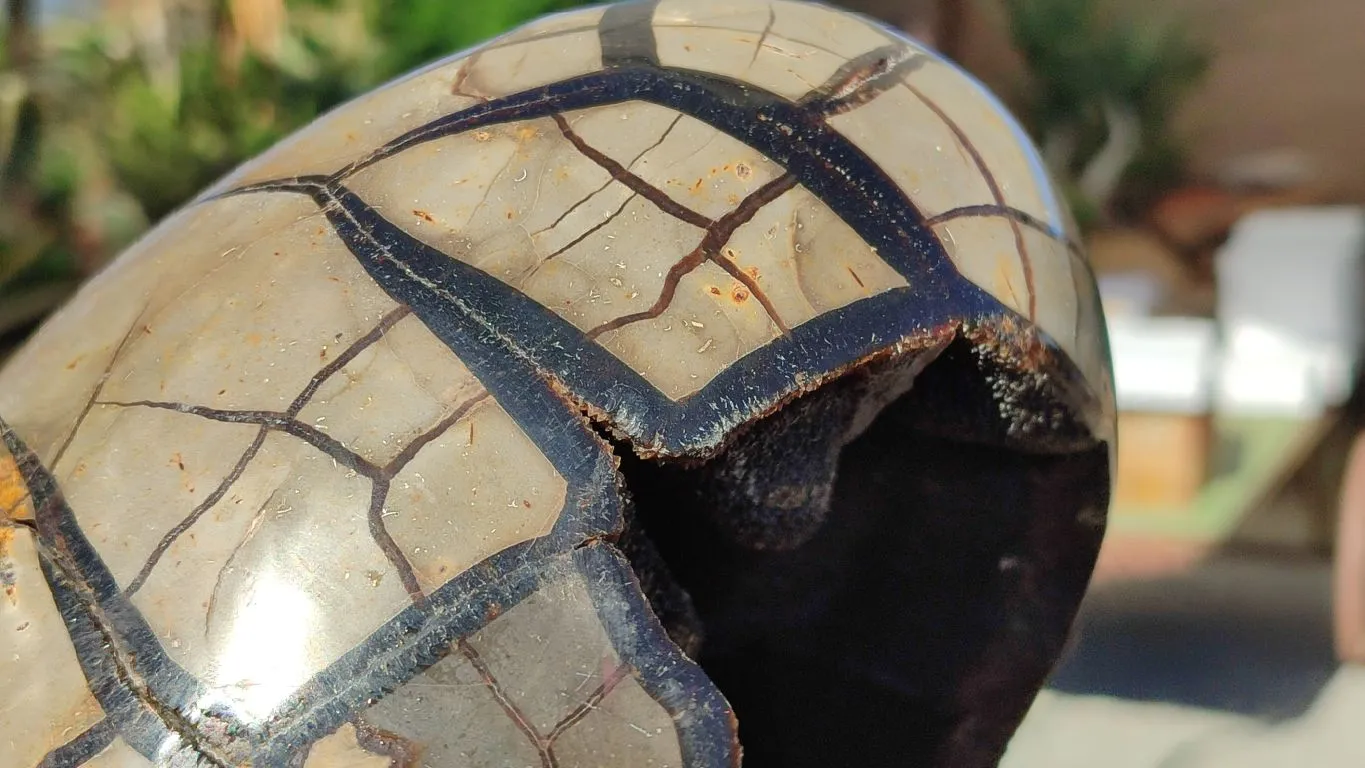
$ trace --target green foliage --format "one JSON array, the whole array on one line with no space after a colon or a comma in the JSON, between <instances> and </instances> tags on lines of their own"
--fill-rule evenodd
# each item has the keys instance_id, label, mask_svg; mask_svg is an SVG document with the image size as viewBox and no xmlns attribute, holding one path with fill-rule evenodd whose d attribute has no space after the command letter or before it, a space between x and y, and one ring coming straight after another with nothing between
<instances>
[{"instance_id":1,"label":"green foliage","mask_svg":"<svg viewBox=\"0 0 1365 768\"><path fill-rule=\"evenodd\" d=\"M1031 83L1024 119L1060 174L1072 179L1081 174L1107 141L1113 128L1103 109L1109 104L1137 121L1139 142L1111 199L1077 201L1078 207L1097 219L1111 203L1120 207L1139 205L1180 179L1184 164L1178 144L1169 129L1172 115L1208 68L1209 55L1181 18L1159 19L1122 14L1101 0L1005 0L1012 40L1026 62Z\"/></svg>"},{"instance_id":2,"label":"green foliage","mask_svg":"<svg viewBox=\"0 0 1365 768\"><path fill-rule=\"evenodd\" d=\"M581 0L498 0L479 2L451 2L440 0L427 0L408 3L401 13L394 12L393 3L381 1L367 3L367 17L378 36L388 43L380 57L379 69L390 74L408 70L413 64L427 61L470 46L513 27L530 18L587 4Z\"/></svg>"},{"instance_id":3,"label":"green foliage","mask_svg":"<svg viewBox=\"0 0 1365 768\"><path fill-rule=\"evenodd\" d=\"M68 286L92 273L146 228L218 178L330 108L422 64L470 46L542 14L587 4L582 0L288 0L286 25L276 30L275 46L259 46L231 26L231 0L204 0L159 48L140 45L138 36L105 20L62 23L63 44L50 44L36 68L0 67L0 256L0 341L66 294L52 286Z\"/></svg>"},{"instance_id":4,"label":"green foliage","mask_svg":"<svg viewBox=\"0 0 1365 768\"><path fill-rule=\"evenodd\" d=\"M178 88L170 99L154 78L147 77L143 62L106 60L90 78L89 89L104 91L106 114L100 125L110 164L120 183L140 201L149 218L156 220L236 165L262 151L329 108L424 63L469 46L541 14L583 4L569 0L409 0L399 13L391 0L310 0L289 5L297 22L288 30L281 52L271 57L249 51L235 67L224 67L220 47L208 43L188 47L178 56Z\"/></svg>"}]
</instances>

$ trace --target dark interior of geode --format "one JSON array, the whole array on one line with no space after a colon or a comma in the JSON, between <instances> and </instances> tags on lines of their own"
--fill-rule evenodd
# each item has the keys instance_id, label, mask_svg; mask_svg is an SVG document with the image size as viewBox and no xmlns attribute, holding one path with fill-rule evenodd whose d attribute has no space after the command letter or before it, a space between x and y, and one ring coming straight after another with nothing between
<instances>
[{"instance_id":1,"label":"dark interior of geode","mask_svg":"<svg viewBox=\"0 0 1365 768\"><path fill-rule=\"evenodd\" d=\"M1030 441L1011 437L1009 408L1052 409L1037 377L1000 384L1012 375L960 338L947 347L865 431L838 450L852 401L867 396L870 376L858 371L778 410L706 464L688 466L642 460L623 450L623 472L634 501L634 517L623 543L668 631L705 669L735 708L746 768L821 766L937 766L961 768L996 765L1011 734L1060 653L1098 551L1109 489L1107 448L1054 419ZM743 508L745 497L777 497L776 512ZM820 489L823 465L838 466L831 487ZM828 515L812 522L809 508L828 501ZM1001 394L1011 389L1029 394L1002 407ZM791 488L794 481L816 485L803 494Z\"/></svg>"}]
</instances>

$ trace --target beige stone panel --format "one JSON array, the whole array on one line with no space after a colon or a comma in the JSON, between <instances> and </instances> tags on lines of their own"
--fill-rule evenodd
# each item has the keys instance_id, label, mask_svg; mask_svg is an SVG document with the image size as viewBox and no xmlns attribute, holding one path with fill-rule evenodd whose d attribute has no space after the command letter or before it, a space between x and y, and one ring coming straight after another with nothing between
<instances>
[{"instance_id":1,"label":"beige stone panel","mask_svg":"<svg viewBox=\"0 0 1365 768\"><path fill-rule=\"evenodd\" d=\"M1107 351L1107 339L1100 329L1104 328L1101 302L1095 279L1088 263L1079 263L1080 257L1073 252L1072 272L1077 300L1077 331L1080 335L1076 341L1076 363L1106 408L1104 412L1110 414L1114 413L1112 372ZM1111 439L1114 427L1111 422L1092 427L1103 439Z\"/></svg>"},{"instance_id":2,"label":"beige stone panel","mask_svg":"<svg viewBox=\"0 0 1365 768\"><path fill-rule=\"evenodd\" d=\"M1073 271L1077 266L1066 244L1032 228L1021 227L1021 233L1029 262L1032 268L1034 289L1036 293L1036 324L1055 340L1079 366L1085 362L1077 343L1078 296Z\"/></svg>"},{"instance_id":3,"label":"beige stone panel","mask_svg":"<svg viewBox=\"0 0 1365 768\"><path fill-rule=\"evenodd\" d=\"M1030 312L1029 280L1035 295L1032 301L1037 326L1054 339L1084 369L1085 363L1078 347L1076 338L1078 303L1075 280L1072 271L1074 258L1065 243L1029 227L1016 224L1002 217L964 217L934 227L960 272L968 279L985 289L1004 304L1027 318Z\"/></svg>"},{"instance_id":4,"label":"beige stone panel","mask_svg":"<svg viewBox=\"0 0 1365 768\"><path fill-rule=\"evenodd\" d=\"M534 253L534 266L517 271L505 268L501 270L485 256L483 260L497 277L519 288L535 270L546 266L545 261L559 256L620 216L629 204L636 202L637 195L622 184L612 181L594 190L586 197L556 212L548 211L535 212L535 217L543 220L543 226L536 229L526 228L530 233L530 248ZM527 243L517 238L516 247L525 248ZM493 244L482 249L486 251L499 247ZM653 215L647 208L644 215Z\"/></svg>"},{"instance_id":5,"label":"beige stone panel","mask_svg":"<svg viewBox=\"0 0 1365 768\"><path fill-rule=\"evenodd\" d=\"M547 149L558 140L545 132L554 123L542 120L501 126L447 137L405 149L357 173L345 183L388 220L406 229L421 241L463 260L472 261L469 254L476 244L501 230L516 230L517 241L528 238L519 222L536 198L536 181L530 176L533 169L538 180Z\"/></svg>"},{"instance_id":6,"label":"beige stone panel","mask_svg":"<svg viewBox=\"0 0 1365 768\"><path fill-rule=\"evenodd\" d=\"M436 338L416 316L409 314L389 329L377 343L369 346L322 384L297 419L316 428L378 466L385 466L426 431L469 401L485 393L479 382L446 345Z\"/></svg>"},{"instance_id":7,"label":"beige stone panel","mask_svg":"<svg viewBox=\"0 0 1365 768\"><path fill-rule=\"evenodd\" d=\"M655 16L655 35L662 65L709 72L744 81L794 101L824 84L847 60L888 44L907 45L905 41L893 38L862 20L811 4L782 2L740 4L716 1L675 0L661 4Z\"/></svg>"},{"instance_id":8,"label":"beige stone panel","mask_svg":"<svg viewBox=\"0 0 1365 768\"><path fill-rule=\"evenodd\" d=\"M586 331L619 316L648 309L658 297L668 270L701 240L703 231L659 210L646 199L632 194L566 141L552 121L542 120L464 135L417 147L384 160L354 177L353 186L381 213L419 239L518 288ZM639 155L663 135L674 118L661 119L657 110L640 118L651 122L644 141L628 144L620 162L639 157L636 168L643 168L651 154ZM476 159L460 174L430 174L435 165L466 156ZM602 110L586 126L595 132L601 118L613 114ZM490 149L486 157L478 153L481 146Z\"/></svg>"},{"instance_id":9,"label":"beige stone panel","mask_svg":"<svg viewBox=\"0 0 1365 768\"><path fill-rule=\"evenodd\" d=\"M846 58L812 44L770 33L762 38L752 64L742 73L742 79L791 100L796 101L823 85L847 62Z\"/></svg>"},{"instance_id":10,"label":"beige stone panel","mask_svg":"<svg viewBox=\"0 0 1365 768\"><path fill-rule=\"evenodd\" d=\"M684 207L711 219L717 219L729 212L760 187L782 174L783 170L755 149L689 116L683 116L658 146L646 151L631 168L640 178Z\"/></svg>"},{"instance_id":11,"label":"beige stone panel","mask_svg":"<svg viewBox=\"0 0 1365 768\"><path fill-rule=\"evenodd\" d=\"M772 35L768 28L773 8L767 3L746 4L739 8L730 3L664 2L656 13L655 34L659 59L664 66L713 73L731 77L795 100L821 83L843 63L843 57L818 48ZM697 22L692 18L704 14L709 18ZM725 13L723 20L713 17Z\"/></svg>"},{"instance_id":12,"label":"beige stone panel","mask_svg":"<svg viewBox=\"0 0 1365 768\"><path fill-rule=\"evenodd\" d=\"M346 722L336 732L314 743L311 747L303 768L390 768L391 762L389 757L365 750L359 743L356 727Z\"/></svg>"},{"instance_id":13,"label":"beige stone panel","mask_svg":"<svg viewBox=\"0 0 1365 768\"><path fill-rule=\"evenodd\" d=\"M382 161L354 176L350 184L375 210L423 242L513 284L532 269L548 254L538 253L536 240L545 240L545 230L565 226L567 238L554 247L562 247L592 225L558 218L572 211L599 217L614 210L625 197L617 190L612 201L596 194L611 182L609 174L571 146L552 120L542 119L479 130L416 146ZM449 168L447 172L432 172L437 168Z\"/></svg>"},{"instance_id":14,"label":"beige stone panel","mask_svg":"<svg viewBox=\"0 0 1365 768\"><path fill-rule=\"evenodd\" d=\"M829 123L865 153L900 186L910 201L927 217L963 206L995 203L989 186L967 149L958 141L950 127L913 93L906 88L898 87L889 90L859 108L829 118Z\"/></svg>"},{"instance_id":15,"label":"beige stone panel","mask_svg":"<svg viewBox=\"0 0 1365 768\"><path fill-rule=\"evenodd\" d=\"M54 473L78 521L118 583L126 589L139 572L159 540L215 491L259 431L255 425L221 423L175 411L140 407L98 406L89 413Z\"/></svg>"},{"instance_id":16,"label":"beige stone panel","mask_svg":"<svg viewBox=\"0 0 1365 768\"><path fill-rule=\"evenodd\" d=\"M713 73L734 78L793 101L797 100L823 84L846 62L846 58L821 48L762 31L738 31L679 25L655 27L661 62L666 66Z\"/></svg>"},{"instance_id":17,"label":"beige stone panel","mask_svg":"<svg viewBox=\"0 0 1365 768\"><path fill-rule=\"evenodd\" d=\"M1010 220L1002 217L962 217L937 225L934 229L952 261L962 275L988 292L1006 306L1027 317L1030 297L1027 279L1019 253L1014 226ZM1022 236L1024 228L1019 225L1018 230Z\"/></svg>"},{"instance_id":18,"label":"beige stone panel","mask_svg":"<svg viewBox=\"0 0 1365 768\"><path fill-rule=\"evenodd\" d=\"M565 506L567 484L542 452L501 407L487 399L422 448L402 472L393 479L384 515L388 530L414 566L423 588L430 591L502 549L549 533Z\"/></svg>"},{"instance_id":19,"label":"beige stone panel","mask_svg":"<svg viewBox=\"0 0 1365 768\"><path fill-rule=\"evenodd\" d=\"M638 195L605 224L554 258L545 261L517 287L585 331L622 316L649 309L661 295L668 271L700 243L704 232L665 213Z\"/></svg>"},{"instance_id":20,"label":"beige stone panel","mask_svg":"<svg viewBox=\"0 0 1365 768\"><path fill-rule=\"evenodd\" d=\"M659 704L641 690L630 669L622 668L581 577L567 557L554 564L538 590L462 643L457 642L445 658L385 698L361 716L366 724L392 732L423 753L424 765L436 768L537 765L557 757L557 765L634 766L680 766L680 752L673 720ZM571 725L567 719L586 704L605 715L595 719L591 713ZM512 716L522 719L524 728L514 723Z\"/></svg>"},{"instance_id":21,"label":"beige stone panel","mask_svg":"<svg viewBox=\"0 0 1365 768\"><path fill-rule=\"evenodd\" d=\"M454 93L463 58L450 58L404 76L386 86L359 96L331 110L232 172L207 190L201 197L239 186L269 180L314 174L327 175L337 172L355 161L362 159L387 142L444 116L479 103L475 97Z\"/></svg>"},{"instance_id":22,"label":"beige stone panel","mask_svg":"<svg viewBox=\"0 0 1365 768\"><path fill-rule=\"evenodd\" d=\"M264 718L298 686L349 650L411 602L395 571L369 532L367 515L372 484L291 435L274 434L224 500L175 541L134 600L172 658L210 688L202 707L228 705L248 720Z\"/></svg>"},{"instance_id":23,"label":"beige stone panel","mask_svg":"<svg viewBox=\"0 0 1365 768\"><path fill-rule=\"evenodd\" d=\"M656 40L666 33L688 28L723 32L730 31L760 33L769 25L774 4L767 2L734 2L730 0L662 0L655 8L653 22Z\"/></svg>"},{"instance_id":24,"label":"beige stone panel","mask_svg":"<svg viewBox=\"0 0 1365 768\"><path fill-rule=\"evenodd\" d=\"M668 107L642 101L630 101L622 103L568 112L565 117L573 131L589 145L615 160L628 169L632 169L644 153L657 147L671 136L686 116Z\"/></svg>"},{"instance_id":25,"label":"beige stone panel","mask_svg":"<svg viewBox=\"0 0 1365 768\"><path fill-rule=\"evenodd\" d=\"M150 768L153 764L125 742L122 738L116 737L112 743L90 760L82 764L80 768Z\"/></svg>"},{"instance_id":26,"label":"beige stone panel","mask_svg":"<svg viewBox=\"0 0 1365 768\"><path fill-rule=\"evenodd\" d=\"M905 39L893 37L885 30L870 21L818 3L773 0L774 18L771 30L773 34L822 49L848 59L889 44L906 45Z\"/></svg>"},{"instance_id":27,"label":"beige stone panel","mask_svg":"<svg viewBox=\"0 0 1365 768\"><path fill-rule=\"evenodd\" d=\"M596 24L603 10L587 9L576 12L551 16L525 26L486 45L437 61L336 107L253 160L236 169L204 194L210 194L245 184L300 175L334 173L363 158L387 142L442 117L478 104L485 98L503 95L600 68L600 47L597 42Z\"/></svg>"},{"instance_id":28,"label":"beige stone panel","mask_svg":"<svg viewBox=\"0 0 1365 768\"><path fill-rule=\"evenodd\" d=\"M564 137L556 121L546 118L520 122L463 135L451 143L461 145L460 154L476 152L477 146L488 142L488 136L510 145L511 151L499 168L481 167L478 176L482 197L466 219L461 235L469 242L487 241L509 229L517 230L517 244L525 244L532 234L553 226L560 216L610 182L609 174L573 147ZM423 187L421 201L436 200L440 209L446 208L441 184ZM492 272L496 261L492 252L471 253L470 260ZM460 243L456 241L452 250L458 250ZM472 178L461 173L460 178Z\"/></svg>"},{"instance_id":29,"label":"beige stone panel","mask_svg":"<svg viewBox=\"0 0 1365 768\"><path fill-rule=\"evenodd\" d=\"M553 120L541 119L464 133L405 150L355 175L349 185L380 213L431 246L478 267L509 282L514 282L539 262L532 238L555 226L559 218L587 201L589 212L613 210L623 198L618 190L615 199L592 204L611 176L565 141ZM449 172L433 173L432 168L449 168Z\"/></svg>"},{"instance_id":30,"label":"beige stone panel","mask_svg":"<svg viewBox=\"0 0 1365 768\"><path fill-rule=\"evenodd\" d=\"M488 47L499 47L525 41L556 37L582 31L595 31L606 9L602 7L587 7L545 15L529 22L496 38L490 43Z\"/></svg>"},{"instance_id":31,"label":"beige stone panel","mask_svg":"<svg viewBox=\"0 0 1365 768\"><path fill-rule=\"evenodd\" d=\"M628 677L614 685L599 704L591 709L585 717L562 735L556 742L556 754L560 765L594 765L647 766L651 768L678 768L683 765L681 750L674 722L668 712L640 686L635 679Z\"/></svg>"},{"instance_id":32,"label":"beige stone panel","mask_svg":"<svg viewBox=\"0 0 1365 768\"><path fill-rule=\"evenodd\" d=\"M934 227L955 265L963 276L987 291L1004 305L1027 318L1030 310L1028 283L1018 241L1022 241L1023 251L1028 261L1035 298L1036 325L1050 336L1074 362L1102 400L1107 402L1110 376L1098 328L1098 308L1093 287L1085 286L1094 279L1084 273L1085 266L1064 242L1029 227L1014 224L1005 217L961 217ZM1111 429L1108 425L1094 423L1091 427L1102 433Z\"/></svg>"},{"instance_id":33,"label":"beige stone panel","mask_svg":"<svg viewBox=\"0 0 1365 768\"><path fill-rule=\"evenodd\" d=\"M5 765L36 766L48 752L64 744L103 718L103 712L89 691L72 644L40 568L36 547L30 530L6 526L0 527L0 574L4 575L0 597L0 692L0 751ZM10 458L0 446L0 462Z\"/></svg>"},{"instance_id":34,"label":"beige stone panel","mask_svg":"<svg viewBox=\"0 0 1365 768\"><path fill-rule=\"evenodd\" d=\"M30 448L46 461L51 461L99 382L122 337L141 307L132 302L101 304L97 320L92 316L96 307L79 292L74 302L52 316L10 359L0 373L0 413L28 442ZM81 322L88 331L82 335L74 331Z\"/></svg>"},{"instance_id":35,"label":"beige stone panel","mask_svg":"<svg viewBox=\"0 0 1365 768\"><path fill-rule=\"evenodd\" d=\"M368 276L325 219L309 216L280 227L263 227L235 237L216 236L186 246L200 252L207 248L233 252L198 282L161 302L143 318L145 327L134 343L129 343L113 367L101 399L127 401L143 399L191 403L219 408L285 410L333 353L369 331L394 304ZM298 196L264 195L265 199L289 209L299 201L311 207L312 203Z\"/></svg>"},{"instance_id":36,"label":"beige stone panel","mask_svg":"<svg viewBox=\"0 0 1365 768\"><path fill-rule=\"evenodd\" d=\"M468 639L507 697L539 734L548 735L556 725L612 676L620 662L580 576L568 558L557 563L557 573L545 580L540 589Z\"/></svg>"},{"instance_id":37,"label":"beige stone panel","mask_svg":"<svg viewBox=\"0 0 1365 768\"><path fill-rule=\"evenodd\" d=\"M710 263L705 263L681 279L672 301L659 317L632 323L602 335L599 340L608 351L629 365L668 397L677 400L697 391L741 357L777 337L780 331L756 300L735 301L733 293L735 282L722 268Z\"/></svg>"},{"instance_id":38,"label":"beige stone panel","mask_svg":"<svg viewBox=\"0 0 1365 768\"><path fill-rule=\"evenodd\" d=\"M1017 131L1013 120L980 85L953 67L938 60L929 60L922 68L908 76L907 83L945 114L965 136L995 180L1005 204L1021 210L1061 230L1065 223L1059 220L1059 204L1050 179L1040 175L1042 166L1036 155L1030 160L1031 149L1020 141L1026 137ZM956 206L979 202L976 197L964 197ZM980 171L974 171L971 176L980 176Z\"/></svg>"},{"instance_id":39,"label":"beige stone panel","mask_svg":"<svg viewBox=\"0 0 1365 768\"><path fill-rule=\"evenodd\" d=\"M181 295L216 280L217 268L240 261L242 246L305 218L321 219L316 207L304 198L262 195L189 208L169 217L83 286L71 301L48 319L27 344L17 351L0 374L0 412L22 433L32 449L49 462L125 341L120 356L143 344L156 329L153 320L158 311L177 302Z\"/></svg>"},{"instance_id":40,"label":"beige stone panel","mask_svg":"<svg viewBox=\"0 0 1365 768\"><path fill-rule=\"evenodd\" d=\"M393 734L422 754L422 768L514 768L543 765L535 746L507 715L470 661L456 649L450 654L377 703L360 717L365 724Z\"/></svg>"},{"instance_id":41,"label":"beige stone panel","mask_svg":"<svg viewBox=\"0 0 1365 768\"><path fill-rule=\"evenodd\" d=\"M586 74L601 69L601 51L599 34L595 27L577 32L562 31L476 50L461 64L454 87L461 93L483 99L493 99Z\"/></svg>"},{"instance_id":42,"label":"beige stone panel","mask_svg":"<svg viewBox=\"0 0 1365 768\"><path fill-rule=\"evenodd\" d=\"M293 398L324 355L364 333L392 302L364 274L309 200L295 195L258 195L195 206L167 220L86 285L71 302L47 322L0 373L0 409L45 460L50 462L105 373L110 377L101 398L193 399L196 404L220 407L279 407ZM329 243L323 255L310 248L286 248L278 258L265 241L287 244L287 232L307 232ZM260 301L287 312L281 317L265 317L268 307ZM298 333L310 328L313 338L303 347ZM255 376L247 376L240 362L255 366ZM281 276L302 281L293 286L280 283ZM325 315L339 306L346 311L339 315ZM252 312L239 311L247 300Z\"/></svg>"},{"instance_id":43,"label":"beige stone panel","mask_svg":"<svg viewBox=\"0 0 1365 768\"><path fill-rule=\"evenodd\" d=\"M883 261L869 245L824 204L802 187L796 187L761 208L752 219L734 233L723 253L754 279L790 329L816 316L907 283L904 278ZM736 284L728 292L732 301L746 298L748 293ZM754 310L759 302L748 296Z\"/></svg>"}]
</instances>

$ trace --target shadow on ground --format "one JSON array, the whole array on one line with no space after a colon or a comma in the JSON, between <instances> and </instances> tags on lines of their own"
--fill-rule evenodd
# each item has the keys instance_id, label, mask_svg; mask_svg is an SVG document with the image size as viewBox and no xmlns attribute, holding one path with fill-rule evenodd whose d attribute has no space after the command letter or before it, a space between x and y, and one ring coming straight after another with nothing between
<instances>
[{"instance_id":1,"label":"shadow on ground","mask_svg":"<svg viewBox=\"0 0 1365 768\"><path fill-rule=\"evenodd\" d=\"M1308 709L1337 668L1332 646L1330 570L1325 566L1278 562L1214 559L1183 574L1138 582L1115 582L1094 586L1082 610L1077 641L1054 675L1049 687L1065 693L1108 696L1137 701L1173 703L1275 720L1298 717Z\"/></svg>"}]
</instances>

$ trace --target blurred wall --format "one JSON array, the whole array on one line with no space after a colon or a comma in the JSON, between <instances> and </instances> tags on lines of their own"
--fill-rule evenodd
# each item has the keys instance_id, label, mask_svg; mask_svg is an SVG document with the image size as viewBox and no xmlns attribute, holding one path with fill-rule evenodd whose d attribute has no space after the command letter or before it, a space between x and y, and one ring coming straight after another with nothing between
<instances>
[{"instance_id":1,"label":"blurred wall","mask_svg":"<svg viewBox=\"0 0 1365 768\"><path fill-rule=\"evenodd\" d=\"M1231 162L1293 150L1302 151L1334 194L1365 204L1365 0L1113 0L1125 10L1139 15L1174 12L1188 18L1216 53L1203 85L1183 110L1177 129L1188 141L1196 172L1212 175L1222 171ZM957 54L963 63L1006 97L1018 92L1021 83L1019 61L1009 49L999 0L946 0L960 3L965 20ZM874 14L914 31L933 30L937 0L846 0L845 5Z\"/></svg>"}]
</instances>

